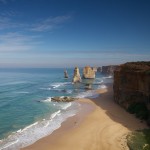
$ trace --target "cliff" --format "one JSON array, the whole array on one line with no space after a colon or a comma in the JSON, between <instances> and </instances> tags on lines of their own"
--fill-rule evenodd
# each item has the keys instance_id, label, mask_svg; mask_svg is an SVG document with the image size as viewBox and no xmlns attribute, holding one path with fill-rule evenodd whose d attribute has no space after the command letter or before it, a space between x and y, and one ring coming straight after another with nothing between
<instances>
[{"instance_id":1,"label":"cliff","mask_svg":"<svg viewBox=\"0 0 150 150\"><path fill-rule=\"evenodd\" d=\"M142 104L146 105L147 109L150 110L150 62L129 62L131 63L126 63L122 65L119 66L114 72L114 86L113 84L114 92L114 100L122 106L126 108L126 109L130 109L130 105L131 106L134 104Z\"/></svg>"},{"instance_id":2,"label":"cliff","mask_svg":"<svg viewBox=\"0 0 150 150\"><path fill-rule=\"evenodd\" d=\"M75 67L74 72L73 80L72 81L73 83L80 82L81 82L81 78L80 74L79 69L78 67Z\"/></svg>"},{"instance_id":3,"label":"cliff","mask_svg":"<svg viewBox=\"0 0 150 150\"><path fill-rule=\"evenodd\" d=\"M83 78L86 79L91 79L95 78L95 71L89 66L87 66L83 68Z\"/></svg>"},{"instance_id":4,"label":"cliff","mask_svg":"<svg viewBox=\"0 0 150 150\"><path fill-rule=\"evenodd\" d=\"M98 67L97 70L97 72L102 72L102 67Z\"/></svg>"},{"instance_id":5,"label":"cliff","mask_svg":"<svg viewBox=\"0 0 150 150\"><path fill-rule=\"evenodd\" d=\"M107 66L102 66L101 71L103 74L108 74L113 75L114 74L114 70L119 66L116 65L111 65Z\"/></svg>"}]
</instances>

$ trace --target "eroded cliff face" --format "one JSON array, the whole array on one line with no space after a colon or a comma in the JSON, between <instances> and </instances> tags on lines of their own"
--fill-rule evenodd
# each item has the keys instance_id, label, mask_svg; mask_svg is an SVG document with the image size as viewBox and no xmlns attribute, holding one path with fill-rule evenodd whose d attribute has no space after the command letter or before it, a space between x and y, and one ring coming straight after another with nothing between
<instances>
[{"instance_id":1,"label":"eroded cliff face","mask_svg":"<svg viewBox=\"0 0 150 150\"><path fill-rule=\"evenodd\" d=\"M114 100L122 106L126 108L127 109L131 104L136 103L145 103L148 109L150 110L150 62L132 62L130 63L126 63L117 68L114 72L114 83L113 87L114 89Z\"/></svg>"},{"instance_id":2,"label":"eroded cliff face","mask_svg":"<svg viewBox=\"0 0 150 150\"><path fill-rule=\"evenodd\" d=\"M112 75L114 74L114 70L117 69L118 66L116 65L110 65L108 66L102 66L101 71L103 74L107 74Z\"/></svg>"},{"instance_id":3,"label":"eroded cliff face","mask_svg":"<svg viewBox=\"0 0 150 150\"><path fill-rule=\"evenodd\" d=\"M85 68L84 66L83 73L83 78L87 79L91 79L95 78L95 70L93 70L90 66L86 66Z\"/></svg>"},{"instance_id":4,"label":"eroded cliff face","mask_svg":"<svg viewBox=\"0 0 150 150\"><path fill-rule=\"evenodd\" d=\"M80 74L79 69L78 67L75 67L74 72L74 74L72 82L74 83L81 82L81 78Z\"/></svg>"},{"instance_id":5,"label":"eroded cliff face","mask_svg":"<svg viewBox=\"0 0 150 150\"><path fill-rule=\"evenodd\" d=\"M102 72L102 67L98 67L97 70L97 72Z\"/></svg>"}]
</instances>

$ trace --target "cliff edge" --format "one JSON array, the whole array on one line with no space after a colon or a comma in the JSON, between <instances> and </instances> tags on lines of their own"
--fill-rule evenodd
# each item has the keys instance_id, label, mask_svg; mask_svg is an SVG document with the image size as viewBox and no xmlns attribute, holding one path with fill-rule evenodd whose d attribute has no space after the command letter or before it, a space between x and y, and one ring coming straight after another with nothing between
<instances>
[{"instance_id":1,"label":"cliff edge","mask_svg":"<svg viewBox=\"0 0 150 150\"><path fill-rule=\"evenodd\" d=\"M122 106L127 109L128 109L135 104L145 105L147 110L150 111L150 62L129 62L119 66L114 72L114 82L113 86L114 92L114 100Z\"/></svg>"}]
</instances>

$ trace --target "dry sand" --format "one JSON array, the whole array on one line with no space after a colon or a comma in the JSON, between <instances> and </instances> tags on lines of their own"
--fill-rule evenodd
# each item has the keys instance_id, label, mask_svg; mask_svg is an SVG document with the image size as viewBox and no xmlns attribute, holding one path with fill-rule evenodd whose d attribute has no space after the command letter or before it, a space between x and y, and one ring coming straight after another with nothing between
<instances>
[{"instance_id":1,"label":"dry sand","mask_svg":"<svg viewBox=\"0 0 150 150\"><path fill-rule=\"evenodd\" d=\"M112 84L108 89L98 90L97 92L101 93L99 97L91 100L87 99L80 99L79 101L82 106L80 107L82 108L76 116L70 118L62 124L61 128L55 131L50 135L46 137L41 139L32 145L25 148L22 150L128 150L126 143L126 135L131 131L139 129L146 128L147 127L145 123L142 123L132 115L128 113L122 108L113 101Z\"/></svg>"}]
</instances>

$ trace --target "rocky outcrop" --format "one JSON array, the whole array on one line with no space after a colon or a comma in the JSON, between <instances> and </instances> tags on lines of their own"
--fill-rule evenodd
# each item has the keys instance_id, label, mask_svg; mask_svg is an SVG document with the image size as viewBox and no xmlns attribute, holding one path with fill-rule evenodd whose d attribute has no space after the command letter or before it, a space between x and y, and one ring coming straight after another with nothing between
<instances>
[{"instance_id":1,"label":"rocky outcrop","mask_svg":"<svg viewBox=\"0 0 150 150\"><path fill-rule=\"evenodd\" d=\"M150 110L150 62L133 62L129 63L126 63L117 68L114 72L114 83L113 87L114 91L114 100L122 106L128 109L132 104L143 103L145 104L148 110Z\"/></svg>"},{"instance_id":2,"label":"rocky outcrop","mask_svg":"<svg viewBox=\"0 0 150 150\"><path fill-rule=\"evenodd\" d=\"M103 74L107 74L112 75L114 74L114 70L117 69L118 66L116 65L110 65L108 66L102 66L101 71Z\"/></svg>"},{"instance_id":3,"label":"rocky outcrop","mask_svg":"<svg viewBox=\"0 0 150 150\"><path fill-rule=\"evenodd\" d=\"M67 71L68 70L64 70L64 78L68 78L69 77Z\"/></svg>"},{"instance_id":4,"label":"rocky outcrop","mask_svg":"<svg viewBox=\"0 0 150 150\"><path fill-rule=\"evenodd\" d=\"M55 102L70 102L75 100L75 98L66 96L61 96L63 97L52 97L51 100Z\"/></svg>"},{"instance_id":5,"label":"rocky outcrop","mask_svg":"<svg viewBox=\"0 0 150 150\"><path fill-rule=\"evenodd\" d=\"M87 85L86 83L84 88L87 90L91 90L92 89L92 85L87 83Z\"/></svg>"},{"instance_id":6,"label":"rocky outcrop","mask_svg":"<svg viewBox=\"0 0 150 150\"><path fill-rule=\"evenodd\" d=\"M98 67L97 70L97 72L102 72L102 67Z\"/></svg>"},{"instance_id":7,"label":"rocky outcrop","mask_svg":"<svg viewBox=\"0 0 150 150\"><path fill-rule=\"evenodd\" d=\"M95 72L97 72L97 67L92 67L92 70Z\"/></svg>"},{"instance_id":8,"label":"rocky outcrop","mask_svg":"<svg viewBox=\"0 0 150 150\"><path fill-rule=\"evenodd\" d=\"M74 74L72 82L74 83L81 82L81 78L80 74L79 69L78 67L75 67L74 72Z\"/></svg>"},{"instance_id":9,"label":"rocky outcrop","mask_svg":"<svg viewBox=\"0 0 150 150\"><path fill-rule=\"evenodd\" d=\"M91 79L95 78L95 72L90 66L86 66L85 68L84 66L83 73L83 78L86 79Z\"/></svg>"}]
</instances>

